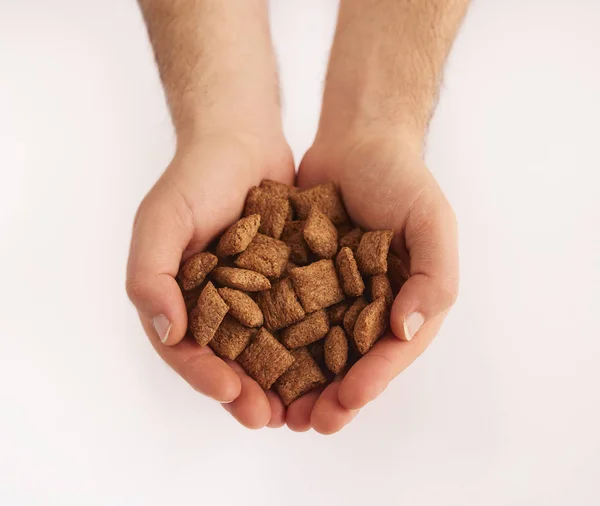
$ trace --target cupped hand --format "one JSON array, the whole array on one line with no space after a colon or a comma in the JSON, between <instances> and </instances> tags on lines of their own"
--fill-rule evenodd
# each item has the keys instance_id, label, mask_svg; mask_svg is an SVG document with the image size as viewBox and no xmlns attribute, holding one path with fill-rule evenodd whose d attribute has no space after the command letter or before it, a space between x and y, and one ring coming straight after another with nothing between
<instances>
[{"instance_id":1,"label":"cupped hand","mask_svg":"<svg viewBox=\"0 0 600 506\"><path fill-rule=\"evenodd\" d=\"M282 139L260 144L252 136L208 136L178 149L173 160L162 176L141 203L134 222L126 284L128 295L136 307L143 326L152 344L161 357L196 390L220 402L240 423L250 428L283 425L285 411L278 397L271 392L266 393L235 362L222 360L208 347L199 347L191 338L186 338L187 316L184 300L176 279L181 261L202 250L219 234L240 217L248 189L265 178L292 184L294 177L293 158L287 145Z\"/></svg>"},{"instance_id":2,"label":"cupped hand","mask_svg":"<svg viewBox=\"0 0 600 506\"><path fill-rule=\"evenodd\" d=\"M331 180L338 184L348 211L353 221L364 229L393 229L395 233L392 249L404 260L410 276L393 303L391 314L391 331L377 342L369 352L353 365L343 379L337 379L320 393L308 394L291 405L287 411L286 422L293 430L306 430L311 427L322 433L334 433L349 422L361 408L374 399L386 388L390 381L412 363L427 347L438 331L448 311L456 300L458 286L457 226L452 209L435 180L424 164L419 139L408 134L393 137L356 135L346 139L317 139L302 161L298 176L298 186L307 187Z\"/></svg>"}]
</instances>

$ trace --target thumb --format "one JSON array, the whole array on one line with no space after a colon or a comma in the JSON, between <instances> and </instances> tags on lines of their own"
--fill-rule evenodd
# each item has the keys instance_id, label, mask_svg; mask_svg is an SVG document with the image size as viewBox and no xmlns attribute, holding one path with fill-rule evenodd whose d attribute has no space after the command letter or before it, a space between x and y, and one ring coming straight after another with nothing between
<instances>
[{"instance_id":1,"label":"thumb","mask_svg":"<svg viewBox=\"0 0 600 506\"><path fill-rule=\"evenodd\" d=\"M185 303L176 278L182 255L193 235L194 228L192 215L184 199L179 193L158 185L144 200L140 206L134 222L129 260L128 262L126 287L129 298L137 308L141 318L152 325L158 338L164 343L170 345L176 344L184 337L187 326L187 315Z\"/></svg>"},{"instance_id":2,"label":"thumb","mask_svg":"<svg viewBox=\"0 0 600 506\"><path fill-rule=\"evenodd\" d=\"M406 221L404 234L405 242L410 258L410 277L402 287L393 304L391 315L391 325L393 333L400 339L408 341L412 339L427 321L446 312L455 302L458 292L458 252L457 225L453 211L440 191L436 189L433 196L424 192L412 208Z\"/></svg>"}]
</instances>

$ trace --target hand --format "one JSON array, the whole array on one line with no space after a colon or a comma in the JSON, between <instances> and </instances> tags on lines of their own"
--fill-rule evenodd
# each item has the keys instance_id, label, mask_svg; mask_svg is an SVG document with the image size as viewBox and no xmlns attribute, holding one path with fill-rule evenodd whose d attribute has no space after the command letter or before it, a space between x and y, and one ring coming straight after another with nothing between
<instances>
[{"instance_id":1,"label":"hand","mask_svg":"<svg viewBox=\"0 0 600 506\"><path fill-rule=\"evenodd\" d=\"M351 368L345 377L327 386L322 393L310 393L289 406L286 418L288 426L294 430L306 430L312 426L316 431L327 434L338 431L353 418L360 408L377 397L393 379L417 358L434 338L457 295L458 279L457 230L454 214L441 190L422 160L420 138L407 133L395 138L380 136L373 139L361 134L327 139L320 135L303 160L298 173L298 186L309 187L331 179L338 184L352 220L364 229L395 229L392 249L405 259L411 276L395 299L391 312L391 331Z\"/></svg>"},{"instance_id":2,"label":"hand","mask_svg":"<svg viewBox=\"0 0 600 506\"><path fill-rule=\"evenodd\" d=\"M161 357L196 390L220 402L240 423L250 428L260 428L266 425L274 427L283 425L285 411L278 397L270 391L266 393L235 362L222 360L208 347L200 347L190 338L183 339L187 328L187 315L183 297L175 278L182 260L205 248L210 241L240 217L248 189L253 185L258 185L263 178L278 180L289 184L293 182L294 172L292 155L285 141L274 138L260 146L251 136L210 136L180 148L164 174L141 203L134 222L127 276L127 293L137 309L143 326L152 344ZM263 145L269 145L268 153L264 152ZM159 337L167 335L164 344Z\"/></svg>"}]
</instances>

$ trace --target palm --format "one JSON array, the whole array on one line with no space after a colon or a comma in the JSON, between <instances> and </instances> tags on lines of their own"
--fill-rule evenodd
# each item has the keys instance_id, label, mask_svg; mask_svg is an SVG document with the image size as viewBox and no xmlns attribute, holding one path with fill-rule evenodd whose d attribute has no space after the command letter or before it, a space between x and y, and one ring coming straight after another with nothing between
<instances>
[{"instance_id":1,"label":"palm","mask_svg":"<svg viewBox=\"0 0 600 506\"><path fill-rule=\"evenodd\" d=\"M324 153L317 150L309 151L302 163L298 177L300 186L310 186L326 180L333 180L339 185L348 211L354 222L367 229L375 229L392 228L398 230L398 226L403 223L409 211L424 191L433 190L430 183L435 183L427 171L417 151L409 147L396 144L376 143L378 144L359 144L348 148L344 154L333 152Z\"/></svg>"},{"instance_id":2,"label":"palm","mask_svg":"<svg viewBox=\"0 0 600 506\"><path fill-rule=\"evenodd\" d=\"M211 138L177 154L167 170L141 204L135 223L129 265L128 288L130 296L138 308L143 325L154 347L163 359L194 388L204 394L222 402L234 401L225 405L228 411L243 424L252 428L262 427L266 424L279 425L283 423L283 405L273 393L265 393L235 362L219 359L209 347L199 347L191 339L183 339L187 325L186 309L182 295L174 279L182 259L205 248L223 230L237 220L242 210L248 189L265 178L277 179L288 184L292 182L293 174L292 159L286 144L264 157L255 156L257 152L235 139L217 139ZM165 313L172 325L169 332L167 345L161 343L151 322L153 315Z\"/></svg>"},{"instance_id":3,"label":"palm","mask_svg":"<svg viewBox=\"0 0 600 506\"><path fill-rule=\"evenodd\" d=\"M437 241L442 245L440 230L445 226L452 237L452 213L439 187L423 163L419 149L410 144L403 144L394 139L389 141L330 143L322 147L317 144L306 155L300 167L297 181L301 187L308 187L331 179L338 184L349 214L354 222L367 229L394 229L396 233L391 247L404 258L410 271L409 258L419 261L412 273L416 275L404 286L394 305L391 318L392 329L396 335L401 335L404 310L432 286L422 280L430 275L422 273L419 267L426 266L428 243ZM288 425L298 430L305 430L311 426L323 433L335 432L350 421L358 410L382 392L390 381L419 355L433 338L442 322L445 313L441 311L432 315L419 334L419 340L404 343L390 333L382 338L373 348L354 365L342 380L337 380L320 393L309 394L291 405L287 414ZM448 251L449 265L454 262L455 252ZM447 271L453 272L453 265Z\"/></svg>"}]
</instances>

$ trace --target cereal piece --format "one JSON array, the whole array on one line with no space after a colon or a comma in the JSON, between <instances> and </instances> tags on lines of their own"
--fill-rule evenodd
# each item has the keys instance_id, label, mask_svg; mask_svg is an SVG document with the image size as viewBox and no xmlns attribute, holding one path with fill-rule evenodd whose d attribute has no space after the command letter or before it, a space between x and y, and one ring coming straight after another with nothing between
<instances>
[{"instance_id":1,"label":"cereal piece","mask_svg":"<svg viewBox=\"0 0 600 506\"><path fill-rule=\"evenodd\" d=\"M289 257L290 249L288 245L281 241L262 234L257 234L246 250L237 257L235 263L238 267L255 271L271 279L278 279L283 273Z\"/></svg>"},{"instance_id":2,"label":"cereal piece","mask_svg":"<svg viewBox=\"0 0 600 506\"><path fill-rule=\"evenodd\" d=\"M284 329L279 340L289 349L302 347L321 339L326 335L329 329L329 322L327 314L324 310L319 310L307 316L299 322Z\"/></svg>"},{"instance_id":3,"label":"cereal piece","mask_svg":"<svg viewBox=\"0 0 600 506\"><path fill-rule=\"evenodd\" d=\"M291 367L276 381L275 386L277 392L285 407L301 396L313 389L325 383L326 379L323 373L309 352L306 348L301 348L292 352L295 361Z\"/></svg>"},{"instance_id":4,"label":"cereal piece","mask_svg":"<svg viewBox=\"0 0 600 506\"><path fill-rule=\"evenodd\" d=\"M283 183L277 181L265 179L260 183L260 188L265 191L278 197L287 199L289 196L291 187Z\"/></svg>"},{"instance_id":5,"label":"cereal piece","mask_svg":"<svg viewBox=\"0 0 600 506\"><path fill-rule=\"evenodd\" d=\"M308 349L311 355L316 362L321 367L325 365L324 343L324 339L321 339L313 343L308 346Z\"/></svg>"},{"instance_id":6,"label":"cereal piece","mask_svg":"<svg viewBox=\"0 0 600 506\"><path fill-rule=\"evenodd\" d=\"M256 329L246 327L241 324L231 316L226 315L209 344L212 349L218 356L232 360L235 360L238 356L246 347L249 343L252 337L256 333Z\"/></svg>"},{"instance_id":7,"label":"cereal piece","mask_svg":"<svg viewBox=\"0 0 600 506\"><path fill-rule=\"evenodd\" d=\"M217 264L218 260L216 256L208 252L201 252L194 255L185 262L180 270L179 277L181 281L183 289L187 291L199 286L205 279L208 274L212 271Z\"/></svg>"},{"instance_id":8,"label":"cereal piece","mask_svg":"<svg viewBox=\"0 0 600 506\"><path fill-rule=\"evenodd\" d=\"M385 299L379 298L365 307L361 312L357 319L354 327L353 336L354 341L359 352L364 355L383 334L387 326L388 312Z\"/></svg>"},{"instance_id":9,"label":"cereal piece","mask_svg":"<svg viewBox=\"0 0 600 506\"><path fill-rule=\"evenodd\" d=\"M394 298L391 287L390 282L386 274L379 274L372 277L370 281L370 300L373 301L381 297L385 299L386 303L386 307L389 309L393 302Z\"/></svg>"},{"instance_id":10,"label":"cereal piece","mask_svg":"<svg viewBox=\"0 0 600 506\"><path fill-rule=\"evenodd\" d=\"M387 272L387 257L391 241L394 233L393 230L380 230L378 231L366 232L362 237L356 255L356 260L361 273L368 275L382 274Z\"/></svg>"},{"instance_id":11,"label":"cereal piece","mask_svg":"<svg viewBox=\"0 0 600 506\"><path fill-rule=\"evenodd\" d=\"M339 326L335 326L330 329L325 339L324 349L325 357L325 362L329 370L335 374L339 374L343 371L348 359L348 343L346 335L343 329Z\"/></svg>"},{"instance_id":12,"label":"cereal piece","mask_svg":"<svg viewBox=\"0 0 600 506\"><path fill-rule=\"evenodd\" d=\"M322 184L309 189L299 191L295 193L291 192L289 197L295 209L299 219L306 219L312 206L316 205L335 225L339 225L348 221L348 217L339 194L333 182Z\"/></svg>"},{"instance_id":13,"label":"cereal piece","mask_svg":"<svg viewBox=\"0 0 600 506\"><path fill-rule=\"evenodd\" d=\"M321 258L332 258L336 254L338 247L338 237L336 228L326 215L319 210L316 206L312 207L304 226L303 235L304 239L310 250L316 254Z\"/></svg>"},{"instance_id":14,"label":"cereal piece","mask_svg":"<svg viewBox=\"0 0 600 506\"><path fill-rule=\"evenodd\" d=\"M410 276L408 271L400 257L394 253L390 251L387 258L388 274L393 294L397 296L403 284L407 281Z\"/></svg>"},{"instance_id":15,"label":"cereal piece","mask_svg":"<svg viewBox=\"0 0 600 506\"><path fill-rule=\"evenodd\" d=\"M349 247L343 247L340 251L336 259L336 265L338 273L340 277L343 289L346 294L352 297L361 296L365 288L365 286L352 251Z\"/></svg>"},{"instance_id":16,"label":"cereal piece","mask_svg":"<svg viewBox=\"0 0 600 506\"><path fill-rule=\"evenodd\" d=\"M352 336L353 334L354 327L359 315L362 311L368 304L368 303L364 297L360 297L355 300L346 313L343 320L343 325L346 332L348 336Z\"/></svg>"},{"instance_id":17,"label":"cereal piece","mask_svg":"<svg viewBox=\"0 0 600 506\"><path fill-rule=\"evenodd\" d=\"M288 199L279 197L274 194L257 187L252 187L248 193L244 211L244 216L248 216L254 214L259 214L261 218L259 232L279 240L288 214L290 206Z\"/></svg>"},{"instance_id":18,"label":"cereal piece","mask_svg":"<svg viewBox=\"0 0 600 506\"><path fill-rule=\"evenodd\" d=\"M189 291L183 291L182 293L186 307L188 313L196 307L199 296L202 291L204 287L201 285Z\"/></svg>"},{"instance_id":19,"label":"cereal piece","mask_svg":"<svg viewBox=\"0 0 600 506\"><path fill-rule=\"evenodd\" d=\"M344 317L350 306L352 302L351 300L345 300L332 306L328 310L328 315L331 325L337 325L342 324Z\"/></svg>"},{"instance_id":20,"label":"cereal piece","mask_svg":"<svg viewBox=\"0 0 600 506\"><path fill-rule=\"evenodd\" d=\"M229 314L243 325L249 327L259 327L263 325L263 315L260 309L254 300L246 293L236 290L228 288L219 288L218 291L220 295L229 307Z\"/></svg>"},{"instance_id":21,"label":"cereal piece","mask_svg":"<svg viewBox=\"0 0 600 506\"><path fill-rule=\"evenodd\" d=\"M276 380L286 371L290 368L294 362L294 356L278 342L276 338L263 327L258 332L251 344L239 355L238 362L249 375L265 390L269 389Z\"/></svg>"},{"instance_id":22,"label":"cereal piece","mask_svg":"<svg viewBox=\"0 0 600 506\"><path fill-rule=\"evenodd\" d=\"M197 343L202 347L210 342L228 310L228 306L223 300L212 283L209 281L200 294L196 308L193 309L189 316L189 329Z\"/></svg>"},{"instance_id":23,"label":"cereal piece","mask_svg":"<svg viewBox=\"0 0 600 506\"><path fill-rule=\"evenodd\" d=\"M286 221L281 237L281 240L290 246L290 259L294 262L300 265L304 265L308 263L309 255L308 247L304 239L303 233L305 222L303 221Z\"/></svg>"},{"instance_id":24,"label":"cereal piece","mask_svg":"<svg viewBox=\"0 0 600 506\"><path fill-rule=\"evenodd\" d=\"M261 219L260 214L253 214L246 217L242 218L228 229L222 236L217 245L216 251L218 257L232 256L243 252L251 242L257 233L260 225Z\"/></svg>"},{"instance_id":25,"label":"cereal piece","mask_svg":"<svg viewBox=\"0 0 600 506\"><path fill-rule=\"evenodd\" d=\"M304 309L308 313L336 304L344 299L344 294L340 286L333 261L331 260L321 260L304 267L299 267L291 270L291 275L296 291Z\"/></svg>"},{"instance_id":26,"label":"cereal piece","mask_svg":"<svg viewBox=\"0 0 600 506\"><path fill-rule=\"evenodd\" d=\"M265 191L280 198L288 200L288 208L286 219L287 221L293 220L294 216L293 208L291 204L288 199L290 193L294 188L280 182L271 180L263 180L260 185L260 188Z\"/></svg>"},{"instance_id":27,"label":"cereal piece","mask_svg":"<svg viewBox=\"0 0 600 506\"><path fill-rule=\"evenodd\" d=\"M231 267L217 267L212 274L213 279L220 284L227 287L240 290L247 292L258 292L270 289L271 285L270 281L263 275L253 271L249 270Z\"/></svg>"},{"instance_id":28,"label":"cereal piece","mask_svg":"<svg viewBox=\"0 0 600 506\"><path fill-rule=\"evenodd\" d=\"M286 265L286 267L284 273L285 276L289 276L291 270L297 267L298 267L298 265L291 261L288 261Z\"/></svg>"},{"instance_id":29,"label":"cereal piece","mask_svg":"<svg viewBox=\"0 0 600 506\"><path fill-rule=\"evenodd\" d=\"M358 227L353 229L349 232L340 238L339 243L340 248L349 247L355 255L361 239L364 232Z\"/></svg>"},{"instance_id":30,"label":"cereal piece","mask_svg":"<svg viewBox=\"0 0 600 506\"><path fill-rule=\"evenodd\" d=\"M288 326L304 318L305 313L296 296L290 278L285 278L273 286L270 290L259 293L258 298L258 304L261 309L264 316L265 325L270 331L275 331Z\"/></svg>"}]
</instances>

